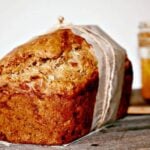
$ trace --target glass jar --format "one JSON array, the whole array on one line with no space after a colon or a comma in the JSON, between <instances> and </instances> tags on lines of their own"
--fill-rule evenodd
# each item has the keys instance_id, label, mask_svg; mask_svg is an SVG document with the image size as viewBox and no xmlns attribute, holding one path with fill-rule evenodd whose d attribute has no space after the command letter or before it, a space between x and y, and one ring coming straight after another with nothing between
<instances>
[{"instance_id":1,"label":"glass jar","mask_svg":"<svg viewBox=\"0 0 150 150\"><path fill-rule=\"evenodd\" d=\"M142 81L142 95L144 99L149 100L150 100L150 22L142 22L141 24L140 22L139 31L140 29L138 36L139 44L139 48L141 61L141 65Z\"/></svg>"}]
</instances>

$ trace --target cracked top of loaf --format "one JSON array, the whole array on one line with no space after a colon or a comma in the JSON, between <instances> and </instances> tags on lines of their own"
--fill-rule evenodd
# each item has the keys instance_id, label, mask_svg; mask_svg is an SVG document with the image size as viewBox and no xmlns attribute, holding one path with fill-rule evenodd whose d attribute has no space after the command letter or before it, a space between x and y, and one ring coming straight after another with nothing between
<instances>
[{"instance_id":1,"label":"cracked top of loaf","mask_svg":"<svg viewBox=\"0 0 150 150\"><path fill-rule=\"evenodd\" d=\"M97 61L94 55L93 50L91 45L87 43L85 39L79 36L74 34L70 29L59 29L57 31L40 36L29 42L16 48L10 53L0 61L0 90L4 92L14 92L18 93L23 92L32 92L49 95L58 94L71 96L79 92L80 89L85 87L87 83L91 79L93 75L98 73Z\"/></svg>"}]
</instances>

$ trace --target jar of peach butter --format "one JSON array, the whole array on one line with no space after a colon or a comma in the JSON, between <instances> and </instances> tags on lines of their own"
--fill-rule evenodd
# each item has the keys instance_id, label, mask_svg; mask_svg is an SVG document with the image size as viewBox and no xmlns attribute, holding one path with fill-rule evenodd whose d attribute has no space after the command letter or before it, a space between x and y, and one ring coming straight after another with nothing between
<instances>
[{"instance_id":1,"label":"jar of peach butter","mask_svg":"<svg viewBox=\"0 0 150 150\"><path fill-rule=\"evenodd\" d=\"M150 22L142 22L141 24L140 22L139 29L138 39L139 43L139 47L141 62L141 71L142 75L141 73L142 79L142 95L145 100L150 100Z\"/></svg>"}]
</instances>

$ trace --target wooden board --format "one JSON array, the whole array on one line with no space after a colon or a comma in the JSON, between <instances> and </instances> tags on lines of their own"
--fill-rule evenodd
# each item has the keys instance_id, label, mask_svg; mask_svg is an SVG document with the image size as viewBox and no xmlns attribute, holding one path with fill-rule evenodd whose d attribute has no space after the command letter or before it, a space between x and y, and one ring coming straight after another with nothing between
<instances>
[{"instance_id":1,"label":"wooden board","mask_svg":"<svg viewBox=\"0 0 150 150\"><path fill-rule=\"evenodd\" d=\"M128 109L128 114L150 114L150 106L148 105L144 105L146 106L130 106Z\"/></svg>"},{"instance_id":2,"label":"wooden board","mask_svg":"<svg viewBox=\"0 0 150 150\"><path fill-rule=\"evenodd\" d=\"M137 115L131 115L133 116L128 116L114 123L102 128L101 130L94 133L82 139L81 139L77 142L65 147L61 147L41 146L36 145L20 144L13 144L9 146L10 147L1 144L0 146L0 150L61 150L59 149L66 150L119 150L132 150L136 149L143 150L147 150L147 148L150 148L150 115L141 115L135 116Z\"/></svg>"}]
</instances>

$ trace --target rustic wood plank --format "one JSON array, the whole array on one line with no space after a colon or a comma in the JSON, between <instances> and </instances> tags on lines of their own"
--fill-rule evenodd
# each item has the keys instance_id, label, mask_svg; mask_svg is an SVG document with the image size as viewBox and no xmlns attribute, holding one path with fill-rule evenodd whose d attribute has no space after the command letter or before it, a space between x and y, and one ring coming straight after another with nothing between
<instances>
[{"instance_id":1,"label":"rustic wood plank","mask_svg":"<svg viewBox=\"0 0 150 150\"><path fill-rule=\"evenodd\" d=\"M150 106L148 105L146 106L130 106L128 109L128 114L150 114Z\"/></svg>"},{"instance_id":2,"label":"rustic wood plank","mask_svg":"<svg viewBox=\"0 0 150 150\"><path fill-rule=\"evenodd\" d=\"M68 146L64 147L59 147L43 146L24 144L11 144L9 147L4 145L0 144L0 150L60 150L58 149L66 150L76 150L80 149L84 150L108 150L114 150L119 149L123 150L130 149L137 149L149 148L150 146L150 115L141 115L135 116L137 115L131 115L133 116L128 116L123 119L119 120L116 122L112 124L110 124L105 127L104 127L99 131L95 132L91 135L89 135L83 138L78 141L73 143Z\"/></svg>"}]
</instances>

